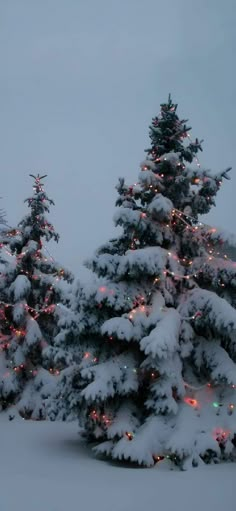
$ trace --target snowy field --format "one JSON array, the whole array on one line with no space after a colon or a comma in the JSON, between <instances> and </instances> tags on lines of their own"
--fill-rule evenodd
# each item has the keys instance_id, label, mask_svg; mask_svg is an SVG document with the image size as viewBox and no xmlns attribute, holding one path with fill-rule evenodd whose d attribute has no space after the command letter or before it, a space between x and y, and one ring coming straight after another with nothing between
<instances>
[{"instance_id":1,"label":"snowy field","mask_svg":"<svg viewBox=\"0 0 236 511\"><path fill-rule=\"evenodd\" d=\"M150 469L138 469L119 466L95 459L79 440L77 424L37 422L26 422L19 418L9 421L8 416L0 415L1 440L0 451L1 455L0 476L0 511L141 511L150 510L173 511L235 511L236 506L233 494L236 477L236 464L215 465L196 469L186 472L172 471L162 462Z\"/></svg>"}]
</instances>

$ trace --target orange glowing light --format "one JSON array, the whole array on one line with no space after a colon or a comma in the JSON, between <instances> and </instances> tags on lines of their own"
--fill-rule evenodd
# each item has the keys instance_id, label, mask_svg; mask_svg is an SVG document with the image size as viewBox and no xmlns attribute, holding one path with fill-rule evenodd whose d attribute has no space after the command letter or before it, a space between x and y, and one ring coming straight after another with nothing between
<instances>
[{"instance_id":1,"label":"orange glowing light","mask_svg":"<svg viewBox=\"0 0 236 511\"><path fill-rule=\"evenodd\" d=\"M196 399L188 398L190 397L185 397L184 400L184 402L190 406L194 407L194 408L198 406L198 401Z\"/></svg>"}]
</instances>

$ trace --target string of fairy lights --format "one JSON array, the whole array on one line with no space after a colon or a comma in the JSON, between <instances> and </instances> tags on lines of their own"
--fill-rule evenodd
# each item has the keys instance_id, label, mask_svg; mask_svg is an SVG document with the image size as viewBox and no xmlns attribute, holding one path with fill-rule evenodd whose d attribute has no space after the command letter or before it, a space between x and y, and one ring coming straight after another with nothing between
<instances>
[{"instance_id":1,"label":"string of fairy lights","mask_svg":"<svg viewBox=\"0 0 236 511\"><path fill-rule=\"evenodd\" d=\"M186 220L194 221L196 224L196 219L176 209L172 209L171 216L176 217L186 226L186 229L193 233L200 233L201 228L207 228L208 232L201 233L201 238L206 244L209 248L209 241L207 238L207 234L211 234L217 232L216 228L211 228L202 222L198 222L198 224L193 226ZM164 275L168 274L180 280L183 279L189 280L193 277L197 277L197 275L203 271L203 266L197 270L192 273L188 273L187 275L179 274L166 268L163 272ZM168 250L168 256L173 258L179 263L184 263L186 267L187 265L190 266L194 263L191 259L181 258L175 254ZM214 261L219 253L218 251L215 256L212 247L206 254L205 258L206 260L204 264L207 262ZM152 217L147 214L143 212L139 215L141 219L148 219ZM160 225L156 220L151 219L152 223ZM133 245L133 241L131 241L131 249L134 250L135 246ZM169 228L171 224L165 224L165 227ZM228 259L227 254L224 254L223 258ZM223 283L221 287L224 287ZM137 241L137 238L134 239Z\"/></svg>"},{"instance_id":2,"label":"string of fairy lights","mask_svg":"<svg viewBox=\"0 0 236 511\"><path fill-rule=\"evenodd\" d=\"M106 429L110 427L113 422L113 417L104 413L101 413L94 409L89 414L90 419L102 425ZM231 402L227 404L213 400L215 401L208 403L208 406L214 410L218 416L221 408L224 407L227 411L227 415L232 415L234 411L235 407L235 403ZM216 427L213 432L213 435L218 442L224 443L232 432L230 430L226 430L220 427ZM199 400L194 397L184 396L183 401L186 405L192 407L198 413L201 407ZM185 387L197 391L204 389L206 386L210 389L213 387L212 384L208 383L204 385L196 387L184 382ZM135 437L135 433L131 431L126 431L123 436L130 441ZM165 458L170 458L170 456L156 455L155 458L155 462L161 461ZM157 377L154 373L150 373L152 378ZM236 385L231 385L231 388L235 389ZM133 372L136 372L135 368Z\"/></svg>"},{"instance_id":3,"label":"string of fairy lights","mask_svg":"<svg viewBox=\"0 0 236 511\"><path fill-rule=\"evenodd\" d=\"M172 218L175 217L184 224L185 228L191 232L195 233L203 227L204 229L207 227L207 232L201 232L201 237L208 247L210 246L207 235L211 233L215 233L216 229L210 228L201 222L196 223L196 218L187 215L175 208L171 211ZM195 270L193 273L179 274L168 269L163 270L164 276L169 275L178 279L184 279L188 280L192 278L197 277L199 273L203 271L203 265L199 270ZM91 419L102 423L105 427L109 427L112 422L112 418L103 414L99 414L96 410L92 410L90 414ZM135 304L139 306L129 312L128 318L132 321L135 314L140 312L147 313L147 307L142 303L145 297L141 297L141 303ZM194 386L184 381L185 388L193 392L197 392L206 388L213 388L212 383L207 382L200 386ZM217 428L213 434L218 442L224 442L230 432L225 431L221 428ZM198 410L200 405L197 399L193 397L185 396L184 403ZM179 263L185 264L185 267L193 264L192 260L181 259L175 254L168 252L168 256L174 259ZM206 250L205 262L204 265L216 259L212 246L208 253ZM138 224L132 234L131 249L134 250L137 248L136 243L139 239L135 238ZM195 319L202 316L202 312L199 311L191 317L182 317L181 319L186 321ZM215 401L209 405L218 411L225 404ZM230 402L227 406L228 414L231 416L236 405ZM134 432L126 432L124 436L130 441L134 438ZM139 223L142 220L148 219L147 213L141 211ZM157 462L170 457L171 456L156 456L155 459ZM160 282L160 276L154 277L153 287ZM194 177L194 185L200 184L201 180L199 177ZM152 184L148 186L156 193L160 190ZM200 163L196 155L195 160L199 169ZM150 377L155 378L159 376L152 372ZM128 193L132 195L133 187L131 186ZM232 384L230 387L235 390L236 385ZM165 175L161 175L156 177L161 179ZM89 358L90 354L86 352L86 358ZM107 291L104 287L99 291ZM228 259L226 253L223 259ZM188 138L192 141L190 135L187 134ZM147 170L148 167L144 166L143 170ZM219 284L224 288L224 283ZM218 183L220 186L221 182L219 179ZM135 368L132 371L137 372ZM133 186L137 186L136 182ZM165 227L169 227L168 223ZM211 198L207 197L208 201ZM110 339L113 339L111 335ZM152 217L152 222L154 222Z\"/></svg>"},{"instance_id":4,"label":"string of fairy lights","mask_svg":"<svg viewBox=\"0 0 236 511\"><path fill-rule=\"evenodd\" d=\"M25 303L17 304L18 307L20 307L28 313L31 321L36 321L41 314L52 314L55 310L58 304L52 304L48 305L49 300L57 281L59 281L59 277L56 277L54 284L50 284L50 287L45 295L44 302L45 306L41 307L40 309L32 307ZM25 328L16 328L10 324L5 315L5 312L2 311L2 320L4 320L10 331L12 336L13 335L19 339L24 338L27 332ZM9 336L1 334L0 339L0 351L4 351L10 348L11 343L9 340ZM4 310L9 308L13 308L16 304L12 303L8 303L0 301L0 304L4 306ZM13 370L16 372L25 369L25 364L21 364L18 366L13 366ZM54 374L58 375L61 372L57 369L50 368L49 371ZM35 376L39 372L35 369L29 371ZM47 345L46 341L41 341L43 346ZM62 276L61 269L59 275ZM8 372L5 376L9 376ZM58 276L58 273L54 274ZM31 315L34 314L34 316Z\"/></svg>"},{"instance_id":5,"label":"string of fairy lights","mask_svg":"<svg viewBox=\"0 0 236 511\"><path fill-rule=\"evenodd\" d=\"M65 273L64 268L59 268L58 270L50 274L50 278L54 278L55 282L50 282L44 298L43 304L40 308L30 306L26 303L17 303L17 306L22 308L27 314L31 321L36 321L41 314L52 314L56 308L57 304L49 304L50 299L54 290L56 284ZM9 349L11 344L12 334L15 338L22 339L27 333L26 328L15 328L7 318L5 312L8 309L14 309L16 303L9 303L1 301L0 303L3 307L1 310L1 320L4 321L10 332L9 336L1 333L0 340L0 351L4 351ZM0 249L4 249L6 254L16 260L16 268L20 265L24 257L27 257L28 253L35 261L42 263L55 262L52 256L48 257L44 257L42 253L42 249L46 250L40 239L38 243L39 248L32 252L32 247L27 248L23 248L20 254L13 253L9 250L4 242L0 243ZM45 203L47 199L44 193L43 187L40 181L44 176L33 176L36 184L33 188L40 197L27 199L28 203L35 212L33 204L35 200L38 207L38 202ZM33 274L25 269L18 269L18 275L25 275L33 280L39 280L46 276L37 269L37 274ZM40 228L44 231L48 230L54 233L54 227L39 215L36 215L35 219L40 221ZM14 229L4 234L5 238L12 239L17 238L18 235L23 236L23 232L19 229ZM9 361L15 373L25 369L26 364L12 365L14 361ZM50 368L49 371L54 374L60 374L57 369ZM38 372L36 368L29 371L34 376ZM3 377L7 377L11 374L7 371ZM0 278L7 278L7 275L1 274ZM46 341L42 340L41 344L45 347ZM43 208L49 209L44 204Z\"/></svg>"}]
</instances>

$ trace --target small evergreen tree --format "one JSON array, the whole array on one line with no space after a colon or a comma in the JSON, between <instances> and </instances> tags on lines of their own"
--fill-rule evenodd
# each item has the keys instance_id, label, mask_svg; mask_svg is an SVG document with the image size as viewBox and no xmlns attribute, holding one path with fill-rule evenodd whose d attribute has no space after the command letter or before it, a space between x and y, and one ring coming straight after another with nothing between
<instances>
[{"instance_id":1,"label":"small evergreen tree","mask_svg":"<svg viewBox=\"0 0 236 511\"><path fill-rule=\"evenodd\" d=\"M223 178L228 178L228 170L215 175L201 169L196 156L201 147L199 140L191 141L187 121L179 119L176 106L169 95L167 103L161 105L161 113L152 120L150 131L151 146L142 165L138 183L130 187L120 178L115 224L122 227L122 234L99 249L88 265L98 276L98 280L80 295L80 319L78 327L81 347L84 346L84 355L79 371L73 370L72 387L79 397L80 422L87 440L97 441L96 453L108 455L115 459L125 459L148 466L167 455L180 466L195 465L201 460L233 458L236 428L233 415L235 399L236 373L236 349L235 344L236 312L232 306L236 283L235 265L218 254L218 239L215 230L199 223L199 216L208 213L212 207Z\"/></svg>"},{"instance_id":2,"label":"small evergreen tree","mask_svg":"<svg viewBox=\"0 0 236 511\"><path fill-rule=\"evenodd\" d=\"M9 245L1 250L12 259L2 266L1 285L1 345L0 388L0 402L3 409L16 403L21 414L26 418L41 418L45 417L44 401L50 393L54 375L59 373L59 368L50 365L47 356L42 355L48 346L53 344L54 338L58 331L58 316L61 316L61 305L57 303L65 300L66 291L60 280L70 281L71 276L48 255L43 243L52 240L58 241L59 236L46 218L50 205L54 204L44 191L42 180L47 176L33 176L34 182L34 195L26 200L30 211L22 220L16 229L12 230L7 233Z\"/></svg>"}]
</instances>

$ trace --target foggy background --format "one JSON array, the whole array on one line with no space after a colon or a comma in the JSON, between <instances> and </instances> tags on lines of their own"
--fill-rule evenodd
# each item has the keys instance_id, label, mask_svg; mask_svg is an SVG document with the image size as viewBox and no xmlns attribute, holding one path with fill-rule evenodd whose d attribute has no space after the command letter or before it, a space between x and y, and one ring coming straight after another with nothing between
<instances>
[{"instance_id":1,"label":"foggy background","mask_svg":"<svg viewBox=\"0 0 236 511\"><path fill-rule=\"evenodd\" d=\"M31 193L31 180L29 173L48 173L45 190L55 201L55 207L51 209L50 219L61 236L59 244L50 244L50 253L77 275L81 270L81 264L97 247L115 233L112 219L115 209L116 192L115 187L119 176L124 176L130 184L136 181L144 151L149 146L148 127L152 117L159 112L159 103L166 101L169 91L179 106L179 115L189 119L193 129L190 136L204 139L204 152L199 155L201 166L216 172L232 164L231 181L225 181L218 196L217 206L205 220L235 233L235 193L236 189L235 132L235 40L236 0L91 0L0 0L0 134L1 206L6 209L9 224L15 226L27 209L23 202Z\"/></svg>"}]
</instances>

